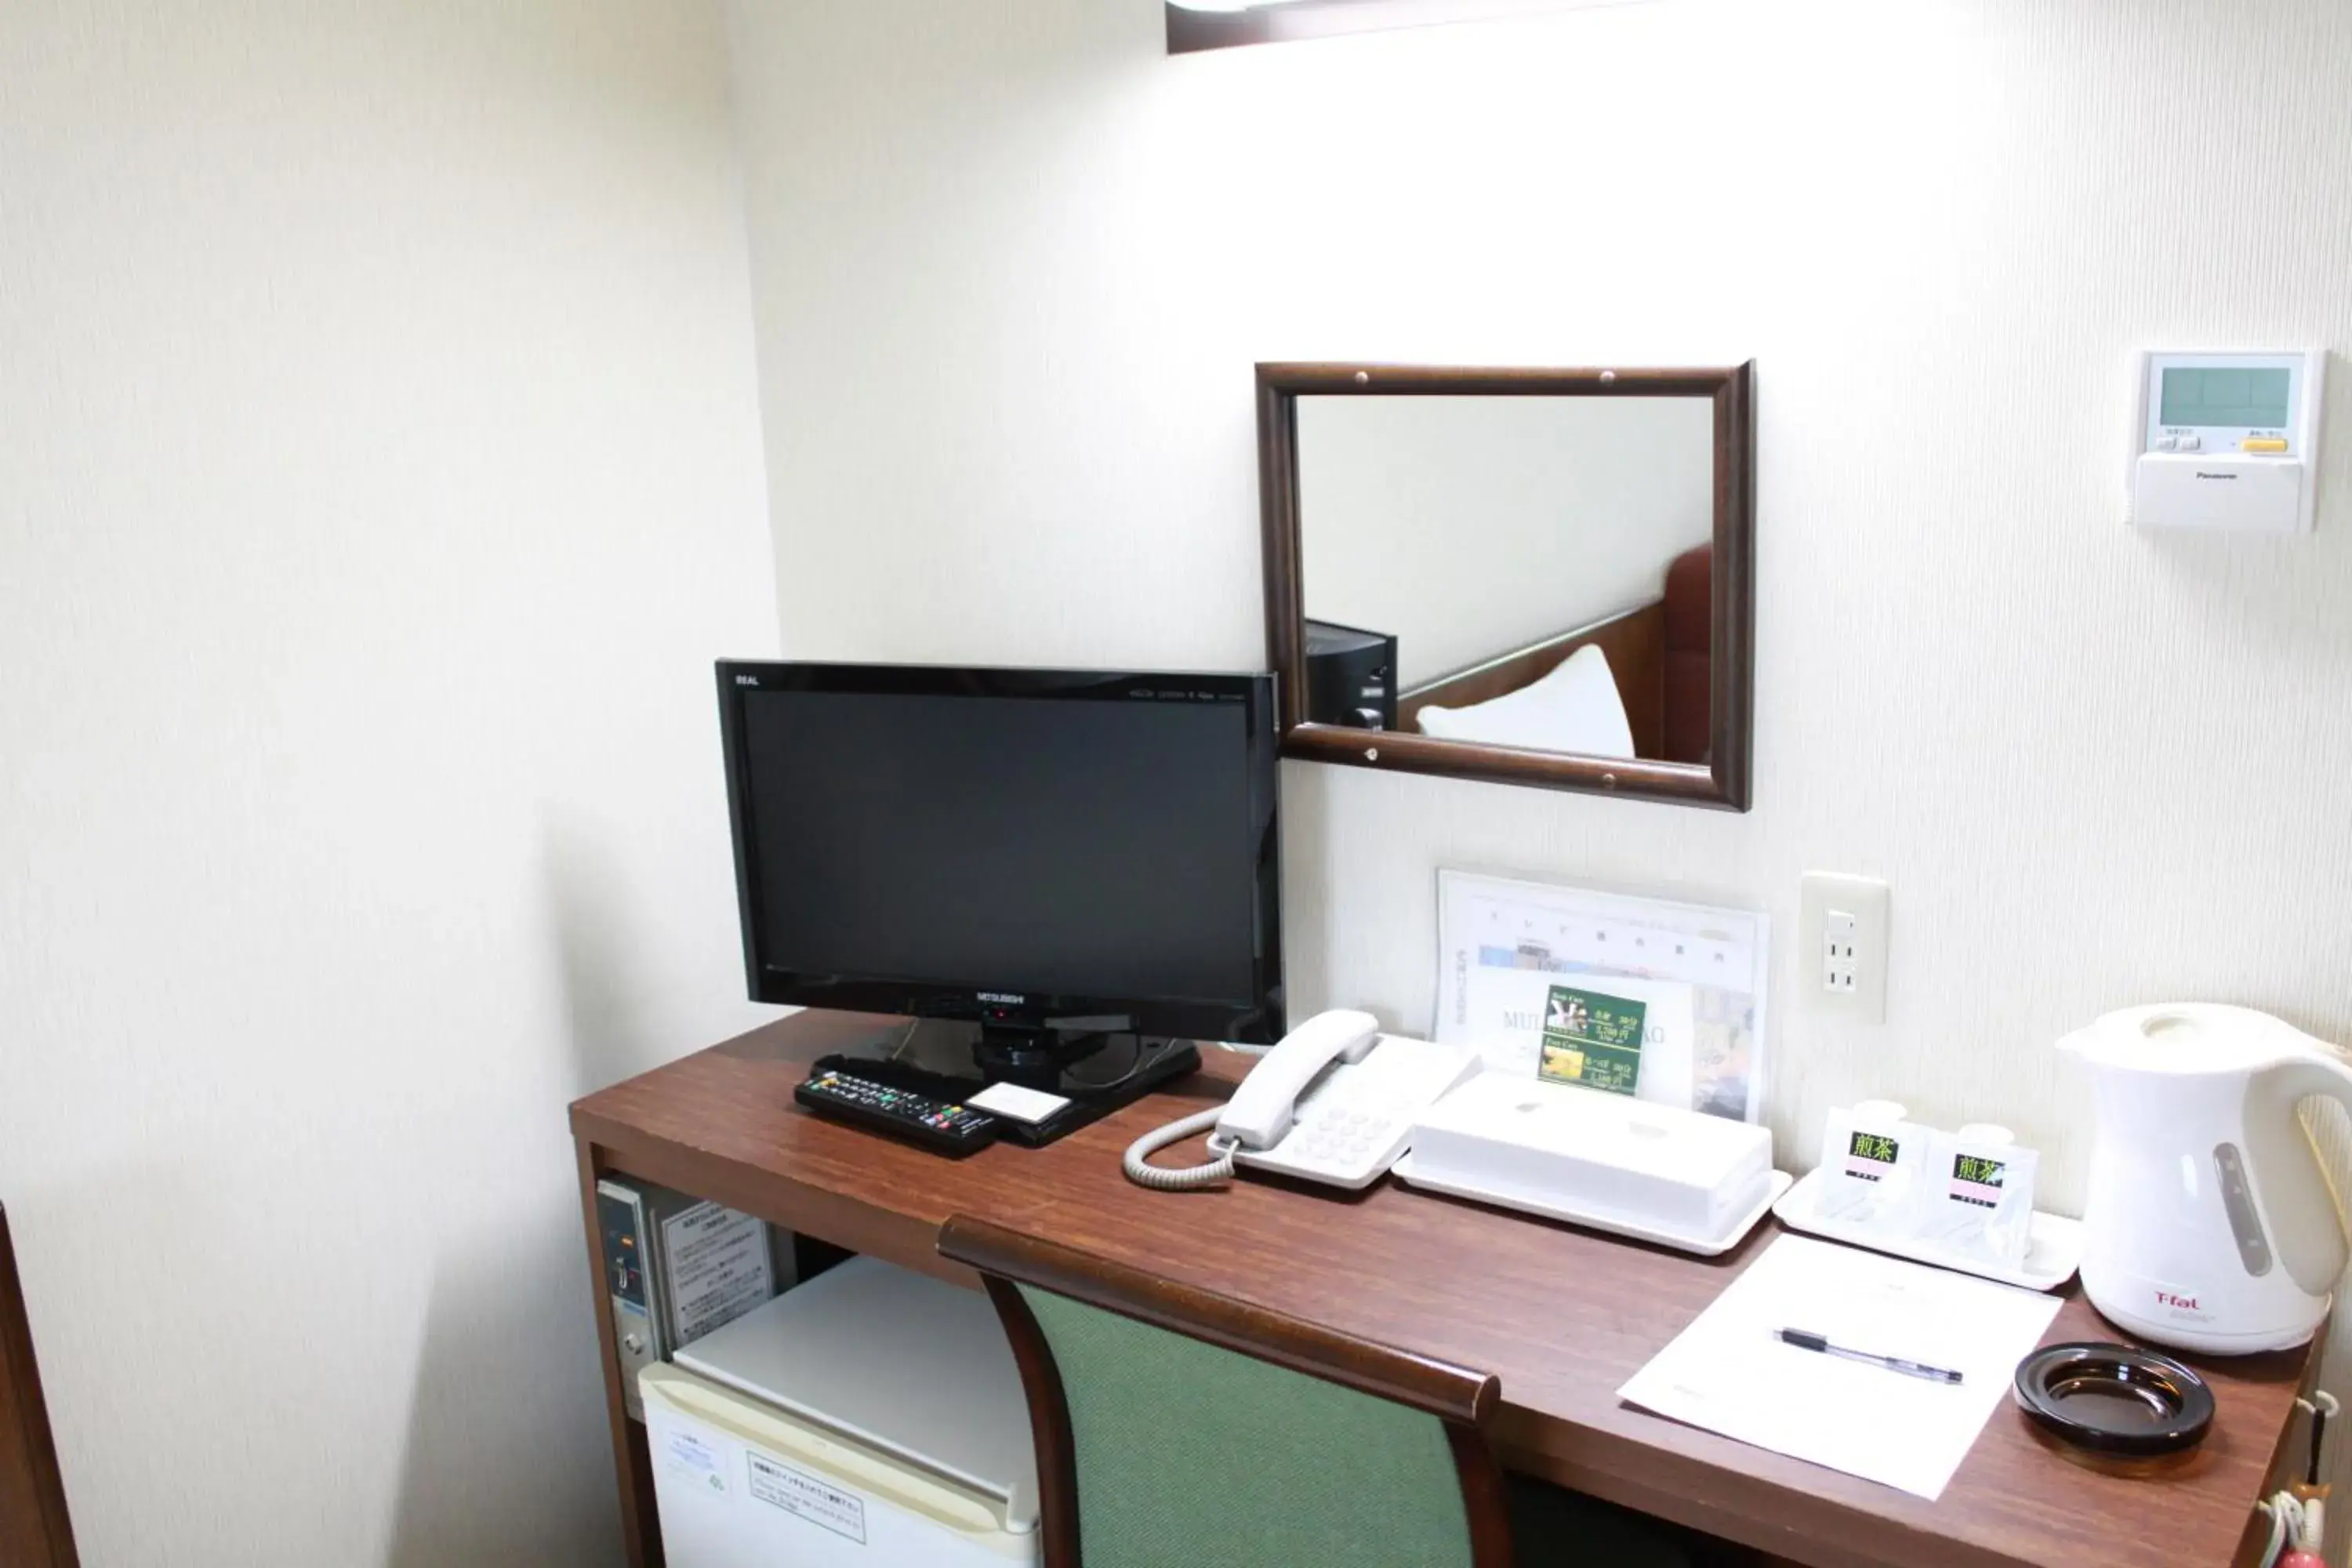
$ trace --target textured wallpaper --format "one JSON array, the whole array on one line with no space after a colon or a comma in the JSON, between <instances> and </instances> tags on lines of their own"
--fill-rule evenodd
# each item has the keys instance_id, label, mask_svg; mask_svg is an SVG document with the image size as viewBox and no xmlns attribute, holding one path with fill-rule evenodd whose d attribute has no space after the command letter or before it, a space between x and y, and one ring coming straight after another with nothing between
<instances>
[{"instance_id":1,"label":"textured wallpaper","mask_svg":"<svg viewBox=\"0 0 2352 1568\"><path fill-rule=\"evenodd\" d=\"M1779 935L1770 1115L1785 1164L1809 1165L1829 1106L1884 1093L1945 1124L1995 1119L2044 1149L2048 1204L2080 1202L2089 1131L2051 1042L2108 1007L2185 997L2243 1002L2352 1044L2352 10L2332 0L1889 5L1684 1L1166 60L1157 4L1038 0L946 22L919 0L814 9L733 4L784 639L807 656L1244 667L1263 658L1250 368L1257 359L1392 359L1461 363L1759 363L1760 538L1756 810L1747 816L1287 764L1286 934L1295 1005L1367 1005L1408 1031L1428 1027L1434 990L1434 870L1467 866L1765 908ZM2310 345L2334 350L2335 405L2315 537L2144 536L2120 522L2139 348ZM1878 1029L1818 1025L1795 995L1798 877L1810 867L1885 877L1894 906L1888 1023Z\"/></svg>"},{"instance_id":2,"label":"textured wallpaper","mask_svg":"<svg viewBox=\"0 0 2352 1568\"><path fill-rule=\"evenodd\" d=\"M566 1101L735 1028L744 1018L709 659L775 641L741 214L716 8L608 0L156 3L11 0L0 8L0 1164L82 1557L89 1568L566 1568L619 1562L619 1536Z\"/></svg>"}]
</instances>

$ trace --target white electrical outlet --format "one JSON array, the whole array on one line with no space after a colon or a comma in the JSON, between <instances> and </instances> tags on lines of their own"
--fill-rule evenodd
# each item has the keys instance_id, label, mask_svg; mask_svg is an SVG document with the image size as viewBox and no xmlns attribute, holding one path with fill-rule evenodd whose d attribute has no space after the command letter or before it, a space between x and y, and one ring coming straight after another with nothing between
<instances>
[{"instance_id":1,"label":"white electrical outlet","mask_svg":"<svg viewBox=\"0 0 2352 1568\"><path fill-rule=\"evenodd\" d=\"M1848 910L1832 907L1824 911L1823 988L1832 993L1852 994L1857 990L1855 942L1858 927L1857 916Z\"/></svg>"},{"instance_id":2,"label":"white electrical outlet","mask_svg":"<svg viewBox=\"0 0 2352 1568\"><path fill-rule=\"evenodd\" d=\"M1807 872L1803 879L1800 949L1807 973L1813 977L1806 987L1810 1007L1820 1014L1871 1024L1885 1023L1890 896L1887 883L1874 879L1826 872Z\"/></svg>"}]
</instances>

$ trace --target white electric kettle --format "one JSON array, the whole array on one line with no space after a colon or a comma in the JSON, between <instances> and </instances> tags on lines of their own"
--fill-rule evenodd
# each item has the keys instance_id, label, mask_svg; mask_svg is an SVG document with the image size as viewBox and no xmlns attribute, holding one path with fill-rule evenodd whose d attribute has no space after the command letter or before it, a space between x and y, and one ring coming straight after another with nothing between
<instances>
[{"instance_id":1,"label":"white electric kettle","mask_svg":"<svg viewBox=\"0 0 2352 1568\"><path fill-rule=\"evenodd\" d=\"M2329 1047L2266 1014L2226 1005L2182 1005L2139 1007L2109 1014L2058 1044L2090 1068L2095 1079L2095 1143L2085 1211L2082 1280L2092 1303L2118 1327L2162 1344L2212 1353L2249 1353L2302 1345L2326 1319L2347 1249L2336 1202L2294 1109L2302 1098L2327 1094L2352 1107L2352 1069Z\"/></svg>"}]
</instances>

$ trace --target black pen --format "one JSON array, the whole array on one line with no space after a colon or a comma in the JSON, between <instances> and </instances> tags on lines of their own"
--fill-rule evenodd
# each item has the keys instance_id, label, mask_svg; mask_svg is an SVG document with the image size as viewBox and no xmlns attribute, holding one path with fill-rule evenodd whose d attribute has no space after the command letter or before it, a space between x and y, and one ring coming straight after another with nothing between
<instances>
[{"instance_id":1,"label":"black pen","mask_svg":"<svg viewBox=\"0 0 2352 1568\"><path fill-rule=\"evenodd\" d=\"M1900 1373L1929 1381L1957 1385L1963 1382L1962 1373L1900 1358L1882 1355L1834 1345L1824 1335L1791 1328L1776 1330L1776 1337L1783 1342L1801 1349L1874 1365Z\"/></svg>"}]
</instances>

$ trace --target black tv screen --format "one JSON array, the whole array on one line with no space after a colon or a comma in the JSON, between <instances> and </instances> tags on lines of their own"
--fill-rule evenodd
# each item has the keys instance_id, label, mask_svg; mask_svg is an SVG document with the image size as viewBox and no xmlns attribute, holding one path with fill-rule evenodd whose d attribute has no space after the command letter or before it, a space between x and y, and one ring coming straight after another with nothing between
<instances>
[{"instance_id":1,"label":"black tv screen","mask_svg":"<svg viewBox=\"0 0 2352 1568\"><path fill-rule=\"evenodd\" d=\"M1279 848L1271 677L725 662L718 669L750 993L759 1001L926 1016L1002 1019L1117 1018L1132 1032L1266 1043L1282 1033L1278 925Z\"/></svg>"}]
</instances>

